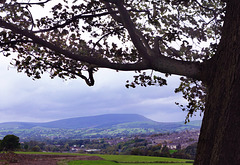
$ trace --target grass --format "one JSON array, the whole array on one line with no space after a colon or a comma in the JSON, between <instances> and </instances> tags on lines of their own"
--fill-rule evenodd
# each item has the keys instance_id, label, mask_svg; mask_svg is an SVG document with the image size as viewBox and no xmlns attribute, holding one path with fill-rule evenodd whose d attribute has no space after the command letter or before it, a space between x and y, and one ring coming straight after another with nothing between
<instances>
[{"instance_id":1,"label":"grass","mask_svg":"<svg viewBox=\"0 0 240 165\"><path fill-rule=\"evenodd\" d=\"M51 152L24 152L18 151L14 153L21 154L37 154L48 155L46 154L53 155L88 155L86 154L72 153L65 153Z\"/></svg>"},{"instance_id":2,"label":"grass","mask_svg":"<svg viewBox=\"0 0 240 165\"><path fill-rule=\"evenodd\" d=\"M192 163L154 163L150 162L146 163L119 163L111 161L101 160L95 161L79 160L77 161L72 161L68 162L68 165L192 165Z\"/></svg>"},{"instance_id":3,"label":"grass","mask_svg":"<svg viewBox=\"0 0 240 165\"><path fill-rule=\"evenodd\" d=\"M169 153L172 154L178 151L176 150L169 150Z\"/></svg>"},{"instance_id":4,"label":"grass","mask_svg":"<svg viewBox=\"0 0 240 165\"><path fill-rule=\"evenodd\" d=\"M106 160L90 161L71 161L67 164L70 165L140 165L164 165L191 165L194 163L185 163L190 161L189 160L183 159L168 158L160 157L141 156L128 155L96 155Z\"/></svg>"},{"instance_id":5,"label":"grass","mask_svg":"<svg viewBox=\"0 0 240 165\"><path fill-rule=\"evenodd\" d=\"M68 153L58 153L40 152L18 152L16 153L23 154L43 154L62 155L81 155L98 156L104 159L105 160L80 160L65 162L59 162L59 165L144 165L142 164L147 165L192 165L191 160L183 159L169 158L161 157L145 156L125 155L110 155L92 154L88 154Z\"/></svg>"},{"instance_id":6,"label":"grass","mask_svg":"<svg viewBox=\"0 0 240 165\"><path fill-rule=\"evenodd\" d=\"M114 161L124 163L132 162L132 163L149 162L153 163L154 162L163 162L161 163L165 162L167 163L174 162L178 162L180 163L185 162L190 160L182 159L169 158L163 157L159 157L147 156L143 156L127 155L95 155L101 157L106 160Z\"/></svg>"},{"instance_id":7,"label":"grass","mask_svg":"<svg viewBox=\"0 0 240 165\"><path fill-rule=\"evenodd\" d=\"M68 162L68 165L118 165L120 164L115 162L104 160L90 160L92 161L85 160L81 160L79 161L72 161Z\"/></svg>"}]
</instances>

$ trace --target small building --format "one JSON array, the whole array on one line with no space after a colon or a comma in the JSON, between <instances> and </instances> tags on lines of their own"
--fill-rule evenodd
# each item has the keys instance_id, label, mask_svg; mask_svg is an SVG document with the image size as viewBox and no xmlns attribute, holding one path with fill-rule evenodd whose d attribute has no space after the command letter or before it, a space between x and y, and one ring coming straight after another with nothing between
<instances>
[{"instance_id":1,"label":"small building","mask_svg":"<svg viewBox=\"0 0 240 165\"><path fill-rule=\"evenodd\" d=\"M88 152L98 152L102 150L99 149L88 149L84 151Z\"/></svg>"}]
</instances>

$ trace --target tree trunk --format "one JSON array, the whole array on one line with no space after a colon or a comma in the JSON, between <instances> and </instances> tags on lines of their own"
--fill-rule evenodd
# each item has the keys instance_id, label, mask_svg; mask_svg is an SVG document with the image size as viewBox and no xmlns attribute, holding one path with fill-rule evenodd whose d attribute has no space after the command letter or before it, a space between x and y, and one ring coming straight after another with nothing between
<instances>
[{"instance_id":1,"label":"tree trunk","mask_svg":"<svg viewBox=\"0 0 240 165\"><path fill-rule=\"evenodd\" d=\"M203 121L198 145L197 154L194 165L235 165L240 164L240 0L228 0L227 5L225 21L222 33L222 37L216 54L209 62L206 72L208 72L209 77L207 81L208 91L208 96L206 104L206 108Z\"/></svg>"}]
</instances>

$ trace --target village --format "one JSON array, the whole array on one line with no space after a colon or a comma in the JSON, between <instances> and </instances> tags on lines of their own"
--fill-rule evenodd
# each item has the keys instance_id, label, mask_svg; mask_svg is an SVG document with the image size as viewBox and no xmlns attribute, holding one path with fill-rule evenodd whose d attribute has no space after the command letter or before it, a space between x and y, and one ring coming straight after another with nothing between
<instances>
[{"instance_id":1,"label":"village","mask_svg":"<svg viewBox=\"0 0 240 165\"><path fill-rule=\"evenodd\" d=\"M85 152L89 153L102 152L107 149L106 145L113 146L111 147L128 144L132 143L129 141L134 141L134 143L141 142L142 142L144 146L155 146L159 145L164 146L171 150L179 150L184 149L193 144L198 142L198 139L200 132L199 130L192 129L194 130L186 130L181 132L167 133L162 134L146 135L138 135L130 137L109 138L98 139L94 139L90 140L96 145L83 144L81 145L76 145L76 144L70 147L70 151L73 152ZM104 144L105 145L100 145L100 144Z\"/></svg>"}]
</instances>

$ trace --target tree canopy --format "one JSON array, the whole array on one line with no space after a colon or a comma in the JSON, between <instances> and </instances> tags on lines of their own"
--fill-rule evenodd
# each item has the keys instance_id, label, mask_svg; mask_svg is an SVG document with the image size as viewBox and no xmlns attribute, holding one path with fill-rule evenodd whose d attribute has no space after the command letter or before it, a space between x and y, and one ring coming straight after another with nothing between
<instances>
[{"instance_id":1,"label":"tree canopy","mask_svg":"<svg viewBox=\"0 0 240 165\"><path fill-rule=\"evenodd\" d=\"M10 0L1 0L0 5L0 50L4 56L13 56L12 65L16 66L17 70L25 73L34 79L41 78L41 73L48 72L52 78L57 76L64 79L81 77L89 86L94 85L94 73L100 68L106 68L124 71L137 71L133 81L127 81L126 87L158 85L162 86L167 84L165 77L159 77L157 73L161 72L168 76L174 74L182 76L180 85L175 92L182 92L184 98L188 100L188 105L178 105L184 110L188 111L190 117L196 110L204 110L204 117L197 152L195 164L238 164L240 160L240 149L236 146L240 145L240 113L239 109L240 97L240 72L240 35L239 31L240 23L240 0L144 0L140 1L132 0L86 0L80 1L76 0L56 2L49 0L30 0L26 1ZM144 70L152 70L152 74L148 75Z\"/></svg>"},{"instance_id":2,"label":"tree canopy","mask_svg":"<svg viewBox=\"0 0 240 165\"><path fill-rule=\"evenodd\" d=\"M0 142L0 148L2 152L2 150L5 151L13 151L20 148L19 137L18 137L14 135L6 135Z\"/></svg>"},{"instance_id":3,"label":"tree canopy","mask_svg":"<svg viewBox=\"0 0 240 165\"><path fill-rule=\"evenodd\" d=\"M154 73L158 72L164 73L168 76L174 74L185 76L181 78L182 82L175 92L182 92L184 97L190 103L186 106L177 104L184 110L188 110L190 116L197 110L204 110L205 94L205 88L201 81L204 81L206 77L202 71L205 66L203 63L211 58L214 54L221 35L221 28L223 24L224 10L225 4L219 0L215 1L209 0L151 0L135 1L99 0L71 1L65 0L58 2L54 2L50 0L30 1L23 1L12 0L8 1L3 1L0 5L0 25L1 29L0 36L0 51L6 56L13 56L12 65L16 66L18 71L23 72L34 79L39 79L44 72L48 72L52 78L57 76L61 78L75 78L80 77L90 86L94 85L94 79L93 74L100 68L106 68L125 71L137 71L133 81L127 81L126 87L130 87L156 85L162 86L167 84L165 77L161 77ZM148 69L155 72L149 75L143 71Z\"/></svg>"}]
</instances>

